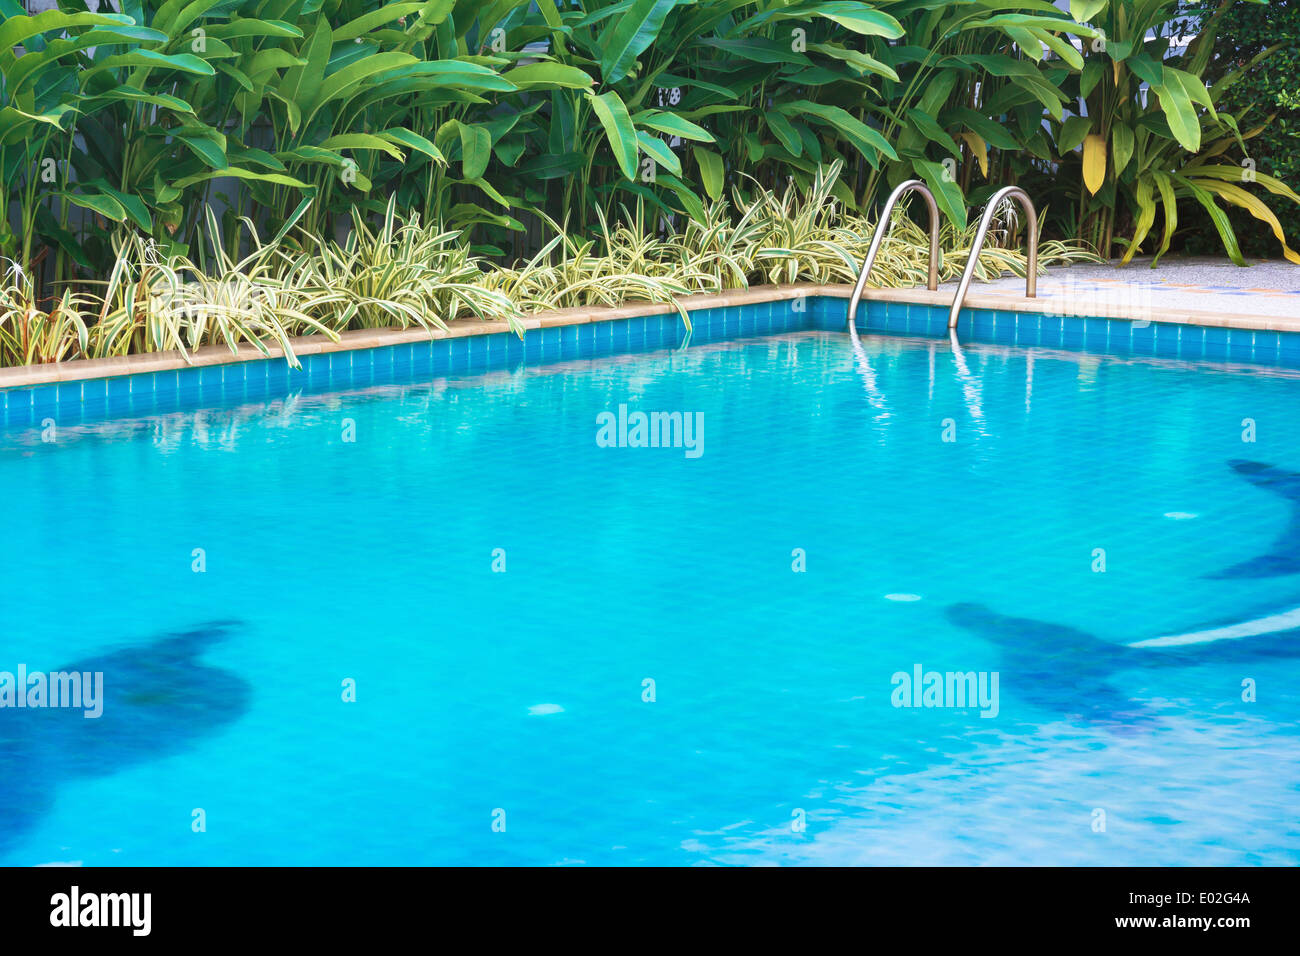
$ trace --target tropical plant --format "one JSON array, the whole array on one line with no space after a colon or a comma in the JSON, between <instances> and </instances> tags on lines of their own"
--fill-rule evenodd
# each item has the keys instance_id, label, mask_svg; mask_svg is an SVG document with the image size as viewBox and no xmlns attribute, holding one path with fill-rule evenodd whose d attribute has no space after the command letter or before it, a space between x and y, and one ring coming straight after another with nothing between
<instances>
[{"instance_id":1,"label":"tropical plant","mask_svg":"<svg viewBox=\"0 0 1300 956\"><path fill-rule=\"evenodd\" d=\"M776 282L850 282L857 274L874 222L832 200L841 170L838 164L816 170L807 189L790 182L779 192L756 185L748 196L733 188L731 201L707 205L703 222L689 221L682 232L654 235L643 200L603 227L596 240L573 236L559 230L529 261L505 267L470 252L459 233L443 231L414 214L404 219L391 199L378 228L361 224L342 244L302 229L309 203L305 200L265 242L250 219L227 248L215 220L209 224L205 267L138 234L124 233L109 278L85 293L67 293L47 312L36 305L31 283L14 264L0 287L0 364L22 364L169 350L187 358L200 346L249 344L265 353L276 344L295 365L294 339L318 333L334 338L347 329L399 326L438 330L457 318L505 319L518 332L527 314L574 306L607 306L650 301L677 305L681 296ZM929 237L900 212L873 270L876 285L907 286L925 281ZM942 231L941 277L955 278L969 257L974 228L948 223ZM982 250L976 274L981 279L1028 268L1020 251L989 245ZM1040 266L1096 257L1076 246L1047 241L1040 248Z\"/></svg>"},{"instance_id":2,"label":"tropical plant","mask_svg":"<svg viewBox=\"0 0 1300 956\"><path fill-rule=\"evenodd\" d=\"M394 200L390 201L380 225L372 231L361 218L344 243L315 239L303 243L303 251L278 253L281 262L276 274L277 287L294 291L306 300L303 308L331 329L420 326L426 330L447 329L446 322L466 314L489 319L507 319L515 331L521 331L519 312L511 298L483 285L484 262L459 241L459 233L422 223L418 213L405 222L399 221Z\"/></svg>"},{"instance_id":3,"label":"tropical plant","mask_svg":"<svg viewBox=\"0 0 1300 956\"><path fill-rule=\"evenodd\" d=\"M1178 32L1179 0L1073 0L1071 7L1077 20L1093 22L1102 35L1089 49L1088 61L1070 87L1087 105L1081 115L1070 116L1054 126L1057 154L1078 177L1066 180L1078 188L1075 233L1108 257L1115 242L1125 247L1121 262L1129 262L1152 232L1158 213L1163 213L1163 229L1152 264L1168 251L1179 221L1179 201L1195 203L1213 225L1231 259L1244 265L1237 239L1220 202L1241 208L1269 226L1288 258L1300 263L1300 256L1290 249L1274 212L1247 186L1255 184L1284 199L1300 203L1300 197L1279 179L1224 160L1234 149L1246 155L1246 140L1260 133L1262 126L1242 133L1234 115L1215 106L1238 80L1277 49L1269 46L1207 89L1204 78L1212 58L1218 21L1234 0L1224 0L1202 22L1194 39L1179 51L1170 47Z\"/></svg>"},{"instance_id":4,"label":"tropical plant","mask_svg":"<svg viewBox=\"0 0 1300 956\"><path fill-rule=\"evenodd\" d=\"M232 352L245 342L269 356L268 342L278 345L296 366L291 337L306 333L322 333L337 340L337 334L306 312L305 307L320 306L319 297L288 287L269 274L268 266L276 250L276 240L265 246L255 241L255 252L238 262L219 248L215 257L223 265L214 277L177 252L161 252L153 241L130 233L118 249L116 263L98 300L100 307L91 328L92 354L99 356L173 350L187 360L191 352L206 345L225 344ZM342 299L335 295L330 305Z\"/></svg>"},{"instance_id":5,"label":"tropical plant","mask_svg":"<svg viewBox=\"0 0 1300 956\"><path fill-rule=\"evenodd\" d=\"M11 260L0 284L0 365L23 365L60 361L85 355L90 351L90 337L84 310L89 304L85 298L66 291L48 312L37 307L32 280Z\"/></svg>"},{"instance_id":6,"label":"tropical plant","mask_svg":"<svg viewBox=\"0 0 1300 956\"><path fill-rule=\"evenodd\" d=\"M1217 103L1217 108L1235 113L1245 129L1263 128L1248 143L1249 154L1242 162L1293 186L1300 182L1300 90L1295 79L1300 73L1300 2L1296 0L1272 0L1268 3L1237 3L1222 13L1217 23L1216 55L1206 73L1212 87L1271 47L1273 51L1262 64L1239 75ZM1244 254L1269 255L1276 249L1274 236L1254 227L1246 210L1228 208L1228 216ZM1285 203L1273 208L1286 235L1300 234L1300 207ZM1196 251L1214 251L1199 234L1187 234L1185 244ZM1190 24L1198 30L1201 20L1215 15L1213 7Z\"/></svg>"},{"instance_id":7,"label":"tropical plant","mask_svg":"<svg viewBox=\"0 0 1300 956\"><path fill-rule=\"evenodd\" d=\"M274 232L304 197L314 199L304 223L316 235L341 235L354 219L382 219L390 197L440 230L463 231L480 252L527 261L541 248L548 221L564 221L568 232L594 239L622 205L642 202L652 229L660 218L704 222L706 203L735 190L809 183L818 166L844 160L836 197L861 212L870 209L881 186L916 174L931 182L948 217L963 224L974 164L989 176L990 151L1018 151L1037 134L1031 110L1060 112L1059 76L1076 67L1068 35L1092 33L1043 0L872 1L678 0L431 0L389 3L364 0L123 0L120 13L89 14L80 0L61 0L58 9L28 17L17 0L0 2L0 158L10 197L19 201L17 229L0 232L0 246L43 286L109 273L120 227L152 238L159 249L207 264L207 206L216 205L225 245L243 233L242 216ZM1041 44L1061 53L1061 61L1041 63Z\"/></svg>"},{"instance_id":8,"label":"tropical plant","mask_svg":"<svg viewBox=\"0 0 1300 956\"><path fill-rule=\"evenodd\" d=\"M569 288L553 302L645 295L665 300L704 281L686 271L616 293L588 278L596 258L624 261L634 277L652 242L698 242L710 257L695 264L721 282L824 271L827 259L776 232L760 248L796 250L750 261L748 239L765 205L819 186L819 170L839 163L839 174L824 181L844 232L865 230L882 192L908 177L930 184L958 247L968 209L1003 184L1020 181L1040 200L1047 236L1083 238L1104 254L1168 251L1179 223L1211 221L1229 254L1237 256L1237 232L1223 207L1245 210L1285 242L1283 225L1258 190L1293 202L1281 164L1241 182L1243 150L1280 128L1267 123L1281 105L1246 114L1233 92L1255 82L1281 39L1250 49L1222 75L1211 51L1231 0L1205 11L1198 38L1185 49L1170 42L1186 9L1175 0L1073 0L1069 14L1045 0L269 0L122 0L117 13L91 13L77 0L31 17L17 0L0 1L0 154L12 220L0 225L0 248L30 280L31 305L49 315L64 293L79 296L118 268L117 251L128 249L135 271L149 271L132 244L138 237L161 263L175 262L192 286L259 252L265 269L295 267L323 299L305 313L330 328L381 322L432 324L459 314L510 311L468 276L501 267L535 277L504 293L517 307L550 289ZM813 234L807 211L789 209L771 218L775 228ZM383 251L420 266L400 275L384 268ZM865 236L818 236L846 250ZM256 246L256 233L281 236L271 253Z\"/></svg>"}]
</instances>

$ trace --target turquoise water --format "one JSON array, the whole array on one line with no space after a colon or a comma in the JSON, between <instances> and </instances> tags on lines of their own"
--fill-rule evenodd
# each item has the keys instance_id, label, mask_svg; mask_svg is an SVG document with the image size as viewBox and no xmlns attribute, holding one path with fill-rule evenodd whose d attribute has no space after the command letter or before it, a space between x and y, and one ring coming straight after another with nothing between
<instances>
[{"instance_id":1,"label":"turquoise water","mask_svg":"<svg viewBox=\"0 0 1300 956\"><path fill-rule=\"evenodd\" d=\"M1297 507L1284 480L1270 491L1229 465L1241 459L1300 472L1300 372L1060 352L869 336L856 356L843 333L810 331L595 358L61 427L49 442L35 429L4 434L0 478L6 501L0 671L103 668L107 699L99 722L68 711L0 709L0 862L10 865L928 863L1251 864L1300 863L1300 659L1290 654L1295 631L1196 645L1155 665L1126 643L1235 623L1300 607L1300 574L1209 576L1276 551ZM894 673L926 670L999 673L997 716L969 707L893 707ZM702 412L702 450L598 446L597 415L635 410Z\"/></svg>"}]
</instances>

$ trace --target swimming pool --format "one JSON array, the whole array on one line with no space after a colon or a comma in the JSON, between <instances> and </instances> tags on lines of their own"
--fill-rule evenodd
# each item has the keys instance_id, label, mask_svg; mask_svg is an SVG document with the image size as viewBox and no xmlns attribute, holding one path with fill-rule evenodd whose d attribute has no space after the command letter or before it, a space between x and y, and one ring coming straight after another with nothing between
<instances>
[{"instance_id":1,"label":"swimming pool","mask_svg":"<svg viewBox=\"0 0 1300 956\"><path fill-rule=\"evenodd\" d=\"M54 709L0 710L0 862L11 865L904 863L1239 864L1300 862L1295 799L1300 780L1300 664L1289 617L1248 638L1221 629L1300 608L1296 502L1300 497L1300 370L977 342L956 351L937 338L869 334L857 355L844 333L811 327L782 302L760 323L698 328L687 345L655 335L495 355L466 343L462 363L338 369L322 381L265 380L164 399L142 395L59 420L48 435L39 409L3 432L0 481L10 503L0 595L5 634L0 669L103 671L104 716ZM899 687L917 670L999 677L995 703L900 707ZM637 411L664 429L665 447L636 447ZM1123 644L1190 634L1189 642L1136 649Z\"/></svg>"}]
</instances>

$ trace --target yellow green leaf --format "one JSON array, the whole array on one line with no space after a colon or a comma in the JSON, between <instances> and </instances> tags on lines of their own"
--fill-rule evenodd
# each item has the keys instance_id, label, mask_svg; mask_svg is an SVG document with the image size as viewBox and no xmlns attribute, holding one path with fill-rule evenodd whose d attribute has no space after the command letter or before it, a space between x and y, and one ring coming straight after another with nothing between
<instances>
[{"instance_id":1,"label":"yellow green leaf","mask_svg":"<svg viewBox=\"0 0 1300 956\"><path fill-rule=\"evenodd\" d=\"M1288 246L1282 225L1273 212L1259 198L1237 185L1207 178L1201 178L1194 181L1203 188L1216 193L1229 202L1247 210L1254 217L1270 226L1275 236L1281 244L1285 258L1291 262L1300 264L1300 255Z\"/></svg>"},{"instance_id":2,"label":"yellow green leaf","mask_svg":"<svg viewBox=\"0 0 1300 956\"><path fill-rule=\"evenodd\" d=\"M987 148L982 138L971 132L961 132L960 136L971 150L979 163L982 175L987 179L988 175L989 163Z\"/></svg>"},{"instance_id":3,"label":"yellow green leaf","mask_svg":"<svg viewBox=\"0 0 1300 956\"><path fill-rule=\"evenodd\" d=\"M1095 195L1104 183L1106 170L1106 141L1100 134L1092 133L1085 138L1083 145L1083 174L1084 182L1090 193Z\"/></svg>"}]
</instances>

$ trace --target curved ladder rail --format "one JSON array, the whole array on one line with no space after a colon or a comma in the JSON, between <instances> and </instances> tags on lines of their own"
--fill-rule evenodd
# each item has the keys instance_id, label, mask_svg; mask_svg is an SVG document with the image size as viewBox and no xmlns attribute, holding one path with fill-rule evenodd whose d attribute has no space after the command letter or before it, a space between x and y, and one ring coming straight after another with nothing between
<instances>
[{"instance_id":1,"label":"curved ladder rail","mask_svg":"<svg viewBox=\"0 0 1300 956\"><path fill-rule=\"evenodd\" d=\"M1028 260L1026 278L1026 298L1036 298L1038 226L1036 210L1028 194L1018 186L1006 186L993 195L986 206L973 242L971 254L962 275L949 315L948 328L954 341L958 316L992 220L1001 201L1006 198L1013 198L1019 201L1027 214Z\"/></svg>"},{"instance_id":2,"label":"curved ladder rail","mask_svg":"<svg viewBox=\"0 0 1300 956\"><path fill-rule=\"evenodd\" d=\"M903 182L893 190L883 207L849 305L847 324L852 340L856 344L858 339L855 322L856 312L864 291L868 276L885 237L889 230L891 213L898 200L911 191L920 192L925 200L929 213L929 233L930 243L927 288L931 291L937 290L937 270L939 231L939 219L936 201L928 186L921 180L914 179Z\"/></svg>"}]
</instances>

